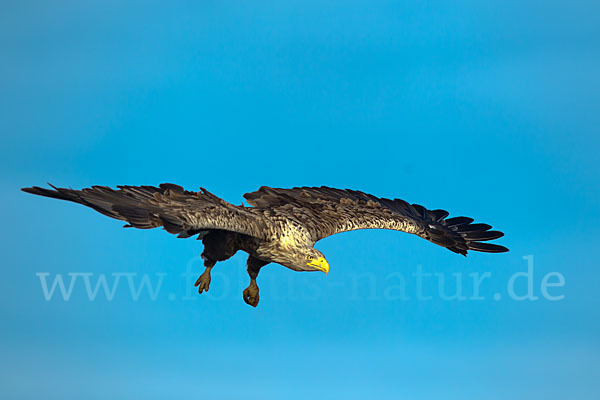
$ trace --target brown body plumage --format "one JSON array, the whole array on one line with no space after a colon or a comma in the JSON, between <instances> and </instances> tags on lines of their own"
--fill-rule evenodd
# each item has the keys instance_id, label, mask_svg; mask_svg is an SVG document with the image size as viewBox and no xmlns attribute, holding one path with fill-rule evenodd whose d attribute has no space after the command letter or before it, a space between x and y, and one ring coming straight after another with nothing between
<instances>
[{"instance_id":1,"label":"brown body plumage","mask_svg":"<svg viewBox=\"0 0 600 400\"><path fill-rule=\"evenodd\" d=\"M420 205L410 204L402 200L378 198L358 191L335 189L326 187L281 189L262 187L257 191L243 195L252 207L233 205L203 189L198 192L191 192L172 184L162 184L158 187L146 186L119 186L117 190L101 186L78 190L59 188L47 189L38 187L24 188L24 192L81 203L105 215L128 222L125 226L146 229L160 227L183 238L198 235L205 247L203 253L206 269L196 283L200 293L209 289L211 268L219 261L227 260L239 250L249 253L247 265L251 281L250 285L244 292L244 301L256 307L259 299L256 278L261 267L271 262L278 263L296 271L319 271L328 272L329 266L323 255L313 247L318 240L336 233L359 229L391 229L415 234L459 254L466 255L469 250L495 253L509 251L505 247L484 242L504 236L501 232L492 231L488 224L473 224L473 219L466 217L445 218L450 214L443 210L428 210Z\"/></svg>"}]
</instances>

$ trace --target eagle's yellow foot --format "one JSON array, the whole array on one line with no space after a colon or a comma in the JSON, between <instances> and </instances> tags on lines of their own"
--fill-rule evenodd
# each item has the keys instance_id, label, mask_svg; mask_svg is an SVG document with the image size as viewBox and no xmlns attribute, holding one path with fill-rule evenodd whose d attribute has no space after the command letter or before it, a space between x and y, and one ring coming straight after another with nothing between
<instances>
[{"instance_id":1,"label":"eagle's yellow foot","mask_svg":"<svg viewBox=\"0 0 600 400\"><path fill-rule=\"evenodd\" d=\"M254 307L258 306L259 298L259 289L256 283L256 280L252 279L248 288L246 288L243 292L243 298L246 303Z\"/></svg>"},{"instance_id":2,"label":"eagle's yellow foot","mask_svg":"<svg viewBox=\"0 0 600 400\"><path fill-rule=\"evenodd\" d=\"M200 294L204 292L208 292L211 279L210 270L211 272L212 267L206 267L205 271L203 272L197 280L195 284L198 288L198 291Z\"/></svg>"}]
</instances>

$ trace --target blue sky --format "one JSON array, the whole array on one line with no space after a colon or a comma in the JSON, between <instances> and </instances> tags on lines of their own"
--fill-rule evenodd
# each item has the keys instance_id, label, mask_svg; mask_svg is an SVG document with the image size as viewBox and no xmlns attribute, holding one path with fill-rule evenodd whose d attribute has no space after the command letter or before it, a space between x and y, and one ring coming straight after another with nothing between
<instances>
[{"instance_id":1,"label":"blue sky","mask_svg":"<svg viewBox=\"0 0 600 400\"><path fill-rule=\"evenodd\" d=\"M599 150L600 63L598 5L588 1L422 2L299 1L295 2L172 2L168 8L158 2L68 1L55 4L26 1L3 5L0 15L0 174L3 203L0 357L0 393L7 398L79 399L204 397L229 399L332 398L431 399L494 398L536 399L597 398L600 360L597 240L599 236ZM18 188L48 182L61 186L177 183L191 190L203 186L234 204L261 185L280 187L324 185L362 190L383 197L396 197L490 223L507 234L500 242L512 249L508 254L461 257L413 236L395 232L364 231L341 234L317 243L331 265L330 275L294 273L275 264L264 268L259 279L261 302L256 310L243 303L240 292L248 283L242 253L216 267L210 293L188 298L185 272L201 273L199 241L177 239L162 231L123 230L120 223L76 205L25 195ZM56 292L47 302L38 273L70 279L68 273L86 274L94 286L101 273L113 284L115 274L123 274L111 301L101 291L92 302L85 291L84 274L77 277L67 302ZM508 296L507 283L515 273L527 271L527 256L533 256L532 285L538 300L516 301ZM445 300L439 296L439 273L444 277L448 294L456 291L455 273L468 297L473 297L472 274L491 274L479 288L483 300ZM552 302L541 295L541 281L552 271L564 276L565 286L549 288L551 294L565 297ZM160 287L154 300L144 289L135 301L127 286L129 278L137 285L143 274ZM423 290L432 300L418 300L414 275L419 270L435 275L423 281ZM526 279L518 278L514 291L526 293ZM406 299L398 298L398 284L405 278Z\"/></svg>"}]
</instances>

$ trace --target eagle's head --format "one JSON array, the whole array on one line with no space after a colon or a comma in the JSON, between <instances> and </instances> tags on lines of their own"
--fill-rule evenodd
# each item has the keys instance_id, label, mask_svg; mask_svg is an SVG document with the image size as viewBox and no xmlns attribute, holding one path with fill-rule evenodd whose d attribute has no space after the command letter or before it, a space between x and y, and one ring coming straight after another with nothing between
<instances>
[{"instance_id":1,"label":"eagle's head","mask_svg":"<svg viewBox=\"0 0 600 400\"><path fill-rule=\"evenodd\" d=\"M329 269L329 265L323 254L319 251L311 247L310 251L306 252L304 260L303 261L307 264L305 265L313 270L321 271L328 275Z\"/></svg>"},{"instance_id":2,"label":"eagle's head","mask_svg":"<svg viewBox=\"0 0 600 400\"><path fill-rule=\"evenodd\" d=\"M297 247L295 248L276 249L284 251L275 251L271 258L273 262L278 263L296 271L320 271L327 274L329 271L329 265L323 254L319 251L311 247Z\"/></svg>"}]
</instances>

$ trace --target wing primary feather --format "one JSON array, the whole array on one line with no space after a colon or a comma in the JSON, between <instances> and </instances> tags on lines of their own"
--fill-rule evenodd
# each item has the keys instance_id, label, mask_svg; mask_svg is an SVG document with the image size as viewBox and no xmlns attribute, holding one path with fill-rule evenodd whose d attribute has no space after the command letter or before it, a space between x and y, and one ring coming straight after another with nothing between
<instances>
[{"instance_id":1,"label":"wing primary feather","mask_svg":"<svg viewBox=\"0 0 600 400\"><path fill-rule=\"evenodd\" d=\"M474 242L470 242L469 244L469 248L470 250L474 250L482 252L497 253L507 252L509 251L506 247L499 245L487 243Z\"/></svg>"},{"instance_id":2,"label":"wing primary feather","mask_svg":"<svg viewBox=\"0 0 600 400\"><path fill-rule=\"evenodd\" d=\"M504 236L504 233L499 231L480 231L478 232L468 232L468 233L464 235L464 237L470 240L477 241L483 241L492 240L500 238Z\"/></svg>"},{"instance_id":3,"label":"wing primary feather","mask_svg":"<svg viewBox=\"0 0 600 400\"><path fill-rule=\"evenodd\" d=\"M462 216L458 217L455 217L447 219L444 220L444 224L447 226L451 227L459 225L468 224L473 222L475 220L472 218Z\"/></svg>"},{"instance_id":4,"label":"wing primary feather","mask_svg":"<svg viewBox=\"0 0 600 400\"><path fill-rule=\"evenodd\" d=\"M480 223L476 223L478 224L467 224L459 226L455 231L463 233L466 232L486 231L492 228L492 226L488 224Z\"/></svg>"}]
</instances>

